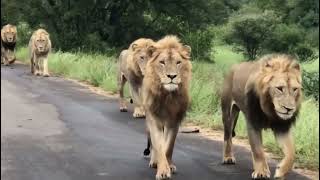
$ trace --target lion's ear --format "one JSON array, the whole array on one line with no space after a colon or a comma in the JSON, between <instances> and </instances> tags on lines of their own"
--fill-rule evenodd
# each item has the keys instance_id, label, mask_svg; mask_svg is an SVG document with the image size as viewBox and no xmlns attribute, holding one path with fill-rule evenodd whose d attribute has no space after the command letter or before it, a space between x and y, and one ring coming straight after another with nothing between
<instances>
[{"instance_id":1,"label":"lion's ear","mask_svg":"<svg viewBox=\"0 0 320 180\"><path fill-rule=\"evenodd\" d=\"M300 67L299 63L295 62L293 62L290 67L299 71L300 71Z\"/></svg>"},{"instance_id":2,"label":"lion's ear","mask_svg":"<svg viewBox=\"0 0 320 180\"><path fill-rule=\"evenodd\" d=\"M1 33L1 40L4 41L5 41L4 36L4 30L2 28Z\"/></svg>"},{"instance_id":3,"label":"lion's ear","mask_svg":"<svg viewBox=\"0 0 320 180\"><path fill-rule=\"evenodd\" d=\"M131 47L133 51L135 51L138 45L136 44L132 44Z\"/></svg>"},{"instance_id":4,"label":"lion's ear","mask_svg":"<svg viewBox=\"0 0 320 180\"><path fill-rule=\"evenodd\" d=\"M148 47L147 52L149 57L153 57L152 56L156 50L156 47L152 45Z\"/></svg>"},{"instance_id":5,"label":"lion's ear","mask_svg":"<svg viewBox=\"0 0 320 180\"><path fill-rule=\"evenodd\" d=\"M191 47L187 45L185 45L184 44L183 49L185 56L186 59L190 59L191 53Z\"/></svg>"}]
</instances>

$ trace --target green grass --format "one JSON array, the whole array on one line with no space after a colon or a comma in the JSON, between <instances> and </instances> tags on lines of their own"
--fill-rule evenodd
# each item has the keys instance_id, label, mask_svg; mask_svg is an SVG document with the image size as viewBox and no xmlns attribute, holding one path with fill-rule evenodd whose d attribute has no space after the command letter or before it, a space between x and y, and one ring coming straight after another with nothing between
<instances>
[{"instance_id":1,"label":"green grass","mask_svg":"<svg viewBox=\"0 0 320 180\"><path fill-rule=\"evenodd\" d=\"M232 64L240 62L244 60L243 55L233 52L229 46L222 46L220 45L215 48L215 64L203 62L193 62L193 72L190 92L192 99L192 104L188 114L187 119L197 124L215 129L222 129L219 92L223 79L223 74L229 69ZM116 93L116 57L97 54L69 53L64 53L59 51L50 55L49 60L49 67L51 72L67 77L88 82L95 86L99 86L108 91ZM306 98L302 105L301 113L294 129L297 161L301 165L317 169L319 161L319 108L317 104L314 100ZM268 150L278 155L282 155L278 145L276 143L273 134L269 131L263 132L264 144ZM236 132L238 137L246 137L246 123L241 113L237 125ZM319 59L310 63L306 63L302 65L303 69L310 71L319 71L318 67ZM17 52L17 58L23 60L27 59L27 48L20 48ZM128 96L128 91L125 92Z\"/></svg>"}]
</instances>

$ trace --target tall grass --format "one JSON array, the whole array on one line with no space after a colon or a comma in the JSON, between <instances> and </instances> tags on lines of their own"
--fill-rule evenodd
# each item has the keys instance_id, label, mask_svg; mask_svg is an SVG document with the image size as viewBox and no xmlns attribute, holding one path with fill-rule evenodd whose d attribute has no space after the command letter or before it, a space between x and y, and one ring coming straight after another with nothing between
<instances>
[{"instance_id":1,"label":"tall grass","mask_svg":"<svg viewBox=\"0 0 320 180\"><path fill-rule=\"evenodd\" d=\"M231 48L227 46L216 46L215 63L210 63L193 61L193 73L190 92L192 99L192 104L188 112L188 120L198 124L216 129L222 129L219 91L223 80L223 74L229 69L231 65L242 61L244 57L240 54L233 52ZM116 83L116 57L98 54L69 53L64 53L59 51L50 55L49 60L49 65L50 71L63 76L89 82L93 85L115 93L117 88ZM319 158L319 109L318 104L312 99L306 98L302 105L301 112L294 129L297 161L302 165L314 168L318 168ZM277 154L282 155L281 151L275 141L273 134L269 131L265 131L263 134L264 143L268 150ZM246 126L244 118L242 114L240 114L236 130L237 137L246 137ZM17 52L17 59L27 61L27 48L20 48ZM314 65L304 64L301 66L307 70L314 69ZM312 62L316 64L317 62Z\"/></svg>"}]
</instances>

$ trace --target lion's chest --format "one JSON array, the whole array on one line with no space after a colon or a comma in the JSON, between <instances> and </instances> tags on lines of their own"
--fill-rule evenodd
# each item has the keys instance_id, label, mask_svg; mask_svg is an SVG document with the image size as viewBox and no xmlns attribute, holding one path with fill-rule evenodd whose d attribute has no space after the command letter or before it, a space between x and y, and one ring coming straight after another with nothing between
<instances>
[{"instance_id":1,"label":"lion's chest","mask_svg":"<svg viewBox=\"0 0 320 180\"><path fill-rule=\"evenodd\" d=\"M153 100L151 106L150 105L150 110L152 114L160 119L172 121L182 121L186 113L187 109L187 101L182 97L178 95L176 96L172 95L168 95L166 96L158 97Z\"/></svg>"}]
</instances>

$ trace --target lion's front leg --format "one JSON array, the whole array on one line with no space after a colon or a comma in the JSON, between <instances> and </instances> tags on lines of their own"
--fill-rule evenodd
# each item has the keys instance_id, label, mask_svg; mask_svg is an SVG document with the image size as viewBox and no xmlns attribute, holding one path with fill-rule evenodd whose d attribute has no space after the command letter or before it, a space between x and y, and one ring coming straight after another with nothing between
<instances>
[{"instance_id":1,"label":"lion's front leg","mask_svg":"<svg viewBox=\"0 0 320 180\"><path fill-rule=\"evenodd\" d=\"M41 75L40 66L41 68L40 63L41 59L38 57L34 56L33 58L34 62L34 75L38 76Z\"/></svg>"},{"instance_id":2,"label":"lion's front leg","mask_svg":"<svg viewBox=\"0 0 320 180\"><path fill-rule=\"evenodd\" d=\"M171 172L174 173L178 170L177 169L172 160L172 156L175 143L175 142L179 127L175 125L173 126L175 127L165 127L164 129L165 145L166 157L167 157Z\"/></svg>"},{"instance_id":3,"label":"lion's front leg","mask_svg":"<svg viewBox=\"0 0 320 180\"><path fill-rule=\"evenodd\" d=\"M134 104L134 108L133 117L136 118L144 118L145 116L145 110L143 106L141 104L141 96L139 92L139 88L137 87L131 87L130 92L131 90L131 95L133 99Z\"/></svg>"},{"instance_id":4,"label":"lion's front leg","mask_svg":"<svg viewBox=\"0 0 320 180\"><path fill-rule=\"evenodd\" d=\"M45 77L49 77L50 76L48 68L48 57L46 57L42 59L43 64L42 62L43 66L43 76Z\"/></svg>"},{"instance_id":5,"label":"lion's front leg","mask_svg":"<svg viewBox=\"0 0 320 180\"><path fill-rule=\"evenodd\" d=\"M150 164L156 162L157 166L156 180L160 180L167 179L171 178L171 172L169 164L166 156L165 147L165 142L163 129L163 125L159 120L158 122L155 118L148 116L146 122L147 120L147 124L150 131L150 135L152 144L152 155L151 159Z\"/></svg>"},{"instance_id":6,"label":"lion's front leg","mask_svg":"<svg viewBox=\"0 0 320 180\"><path fill-rule=\"evenodd\" d=\"M295 150L293 138L290 130L289 132L281 134L279 133L275 133L275 136L278 143L280 145L285 156L282 161L278 164L275 173L274 178L283 178L287 173L289 171L292 169L294 161Z\"/></svg>"},{"instance_id":7,"label":"lion's front leg","mask_svg":"<svg viewBox=\"0 0 320 180\"><path fill-rule=\"evenodd\" d=\"M255 179L267 178L268 180L270 177L270 172L265 156L262 144L262 137L261 130L257 130L251 127L248 122L248 132L250 147L251 145L252 155L253 161L254 171L252 174L252 178Z\"/></svg>"}]
</instances>

